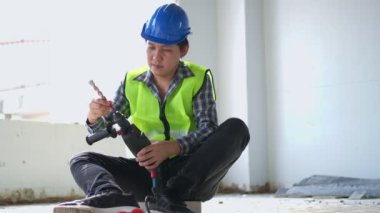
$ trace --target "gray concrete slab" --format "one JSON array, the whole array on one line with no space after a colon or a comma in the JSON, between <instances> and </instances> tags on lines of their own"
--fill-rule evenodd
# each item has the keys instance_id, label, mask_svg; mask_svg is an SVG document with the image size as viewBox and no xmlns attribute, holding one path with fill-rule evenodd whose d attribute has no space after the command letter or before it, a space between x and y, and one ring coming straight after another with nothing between
<instances>
[{"instance_id":1,"label":"gray concrete slab","mask_svg":"<svg viewBox=\"0 0 380 213\"><path fill-rule=\"evenodd\" d=\"M361 200L339 199L313 198L277 198L272 194L259 194L247 195L232 194L228 195L218 195L209 201L202 203L202 213L264 213L325 213L348 212L348 213L355 212L380 212L380 199L367 199ZM1 206L0 207L0 213L52 213L55 204L40 204L38 205Z\"/></svg>"}]
</instances>

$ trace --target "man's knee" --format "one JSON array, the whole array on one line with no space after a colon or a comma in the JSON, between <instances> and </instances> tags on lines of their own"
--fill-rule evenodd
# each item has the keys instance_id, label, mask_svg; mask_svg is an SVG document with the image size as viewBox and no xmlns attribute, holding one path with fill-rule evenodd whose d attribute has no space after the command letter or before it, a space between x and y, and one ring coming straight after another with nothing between
<instances>
[{"instance_id":1,"label":"man's knee","mask_svg":"<svg viewBox=\"0 0 380 213\"><path fill-rule=\"evenodd\" d=\"M249 130L247 126L244 121L238 118L230 118L220 125L220 131L224 133L221 134L225 134L226 138L229 138L237 143L241 150L244 150L248 143L250 139L250 135ZM230 141L226 141L229 147L230 145Z\"/></svg>"},{"instance_id":2,"label":"man's knee","mask_svg":"<svg viewBox=\"0 0 380 213\"><path fill-rule=\"evenodd\" d=\"M235 133L241 135L248 136L249 138L249 131L247 126L244 121L239 118L237 118L233 117L235 118L230 118L225 121L222 125L224 125L230 132Z\"/></svg>"},{"instance_id":3,"label":"man's knee","mask_svg":"<svg viewBox=\"0 0 380 213\"><path fill-rule=\"evenodd\" d=\"M246 129L247 127L244 121L239 118L233 117L228 119L224 122L224 123L231 128L238 129Z\"/></svg>"},{"instance_id":4,"label":"man's knee","mask_svg":"<svg viewBox=\"0 0 380 213\"><path fill-rule=\"evenodd\" d=\"M93 158L94 154L95 153L89 152L84 152L80 153L72 157L72 159L70 161L70 168L74 167L77 163L82 162L82 163L91 162L89 161Z\"/></svg>"}]
</instances>

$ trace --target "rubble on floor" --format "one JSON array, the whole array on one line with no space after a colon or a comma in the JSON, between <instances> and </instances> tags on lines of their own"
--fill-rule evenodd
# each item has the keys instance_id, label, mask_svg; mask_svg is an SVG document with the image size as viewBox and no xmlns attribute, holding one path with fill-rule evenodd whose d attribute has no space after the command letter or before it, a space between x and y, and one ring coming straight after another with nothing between
<instances>
[{"instance_id":1,"label":"rubble on floor","mask_svg":"<svg viewBox=\"0 0 380 213\"><path fill-rule=\"evenodd\" d=\"M300 198L309 197L319 197L342 198L348 198L353 200L375 198L380 198L380 179L365 179L345 177L341 177L318 175L314 175L304 179L299 183L295 184L290 188L279 188L275 195L277 197L296 197Z\"/></svg>"}]
</instances>

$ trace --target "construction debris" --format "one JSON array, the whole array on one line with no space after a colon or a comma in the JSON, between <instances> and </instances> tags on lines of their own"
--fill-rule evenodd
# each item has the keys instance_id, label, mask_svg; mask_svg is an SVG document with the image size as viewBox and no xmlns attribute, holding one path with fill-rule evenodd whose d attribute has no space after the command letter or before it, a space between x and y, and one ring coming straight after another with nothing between
<instances>
[{"instance_id":1,"label":"construction debris","mask_svg":"<svg viewBox=\"0 0 380 213\"><path fill-rule=\"evenodd\" d=\"M290 188L279 188L275 195L277 197L297 197L301 198L308 197L317 197L340 198L347 198L355 200L359 199L372 198L380 198L380 179L365 179L345 177L341 177L318 175L314 175L310 177L305 179L304 179L299 183L295 184Z\"/></svg>"}]
</instances>

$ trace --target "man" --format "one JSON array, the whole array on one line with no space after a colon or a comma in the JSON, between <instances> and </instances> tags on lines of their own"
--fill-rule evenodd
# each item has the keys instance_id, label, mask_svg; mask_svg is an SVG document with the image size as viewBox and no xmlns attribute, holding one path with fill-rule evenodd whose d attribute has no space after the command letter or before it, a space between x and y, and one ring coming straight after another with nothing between
<instances>
[{"instance_id":1,"label":"man","mask_svg":"<svg viewBox=\"0 0 380 213\"><path fill-rule=\"evenodd\" d=\"M86 194L86 198L76 201L64 203L55 208L55 212L76 212L79 208L82 212L101 209L104 213L107 209L139 207L137 201L146 201L147 210L156 210L164 212L190 212L183 201L190 200L205 201L212 198L217 190L219 183L247 145L249 140L249 134L247 126L240 119L232 118L218 126L213 82L210 70L192 63L180 60L188 53L189 45L187 37L190 33L188 18L184 10L176 4L167 4L158 8L148 22L144 24L141 35L146 41L147 66L128 72L117 92L113 102L102 99L93 100L90 104L90 109L86 123L90 132L95 132L105 126L104 116L109 120L113 116L106 116L115 111L120 111L127 117L143 132L148 136L152 143L138 152L135 159L118 158L90 152L75 155L70 163L71 171L76 182ZM152 191L152 183L149 171L158 171L159 186Z\"/></svg>"}]
</instances>

